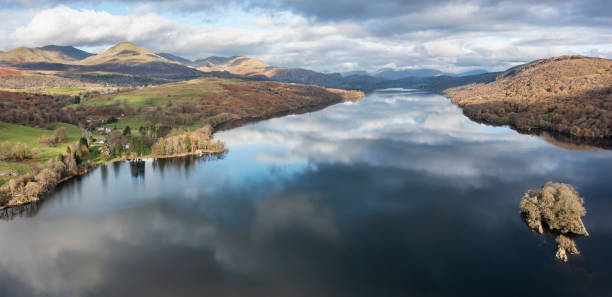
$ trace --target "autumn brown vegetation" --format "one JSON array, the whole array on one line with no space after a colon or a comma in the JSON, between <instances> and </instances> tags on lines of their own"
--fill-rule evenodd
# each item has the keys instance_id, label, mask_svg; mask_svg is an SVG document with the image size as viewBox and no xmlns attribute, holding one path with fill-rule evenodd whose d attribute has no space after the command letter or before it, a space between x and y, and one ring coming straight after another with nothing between
<instances>
[{"instance_id":1,"label":"autumn brown vegetation","mask_svg":"<svg viewBox=\"0 0 612 297\"><path fill-rule=\"evenodd\" d=\"M214 151L223 152L225 149L223 142L212 140L211 137L212 128L209 126L205 126L192 132L188 131L176 131L166 137L159 138L152 146L152 153L155 155L173 155L196 152L199 151Z\"/></svg>"},{"instance_id":2,"label":"autumn brown vegetation","mask_svg":"<svg viewBox=\"0 0 612 297\"><path fill-rule=\"evenodd\" d=\"M557 236L558 249L557 256L560 260L567 261L567 253L577 254L578 250L570 236L589 236L581 217L587 214L584 205L584 199L580 197L574 188L568 184L549 182L538 190L529 190L521 200L520 204L521 214L529 228L542 234L545 232L553 234Z\"/></svg>"},{"instance_id":3,"label":"autumn brown vegetation","mask_svg":"<svg viewBox=\"0 0 612 297\"><path fill-rule=\"evenodd\" d=\"M18 142L13 145L9 141L4 141L0 143L0 161L23 161L27 159L32 159L37 160L41 158L41 153L40 149L36 148L29 148L27 144L22 142Z\"/></svg>"},{"instance_id":4,"label":"autumn brown vegetation","mask_svg":"<svg viewBox=\"0 0 612 297\"><path fill-rule=\"evenodd\" d=\"M67 146L67 150L55 159L50 159L42 168L38 167L34 167L30 173L21 175L12 179L0 188L0 196L6 196L11 195L11 199L6 199L0 200L0 209L17 206L33 202L38 200L38 196L52 187L62 180L85 172L90 168L96 164L89 159L89 148L80 142Z\"/></svg>"},{"instance_id":5,"label":"autumn brown vegetation","mask_svg":"<svg viewBox=\"0 0 612 297\"><path fill-rule=\"evenodd\" d=\"M53 128L53 123L60 122L77 124L80 119L84 118L84 114L79 115L76 110L61 110L64 106L75 103L75 96L59 95L53 96L41 94L24 93L0 91L0 121L35 127L46 128Z\"/></svg>"},{"instance_id":6,"label":"autumn brown vegetation","mask_svg":"<svg viewBox=\"0 0 612 297\"><path fill-rule=\"evenodd\" d=\"M83 113L88 115L99 114L122 114L126 116L137 114L143 115L144 121L148 126L158 126L174 127L196 123L202 126L211 125L214 129L237 125L248 122L301 111L321 108L344 101L356 101L363 97L363 92L331 89L321 87L265 81L252 81L237 79L207 78L201 78L189 81L150 87L124 93L119 96L113 95L94 97L88 103L77 108L77 114ZM144 96L150 97L144 102L133 103L131 98L138 98Z\"/></svg>"},{"instance_id":7,"label":"autumn brown vegetation","mask_svg":"<svg viewBox=\"0 0 612 297\"><path fill-rule=\"evenodd\" d=\"M42 136L39 139L39 143L44 145L47 146L55 146L56 144L66 142L66 130L64 127L57 128L50 137Z\"/></svg>"},{"instance_id":8,"label":"autumn brown vegetation","mask_svg":"<svg viewBox=\"0 0 612 297\"><path fill-rule=\"evenodd\" d=\"M497 125L509 125L521 131L544 130L588 139L599 138L612 138L612 60L577 56L562 56L532 62L509 70L498 76L495 82L484 84L473 84L448 90L446 93L453 103L461 107L466 115L476 121Z\"/></svg>"},{"instance_id":9,"label":"autumn brown vegetation","mask_svg":"<svg viewBox=\"0 0 612 297\"><path fill-rule=\"evenodd\" d=\"M27 166L34 166L7 181L0 188L0 197L10 196L0 202L0 209L26 204L37 200L38 195L62 180L81 174L97 163L111 160L139 158L143 156L176 156L211 152L220 153L225 151L224 144L210 138L214 130L231 127L254 121L287 114L319 109L339 102L360 100L363 92L328 89L321 87L275 82L220 78L200 78L188 81L128 90L123 92L95 95L90 92L86 96L50 95L20 92L0 92L0 121L11 123L55 130L53 134L45 133L29 145L39 147L30 149L22 142L0 145L0 154L4 161L19 162L29 158L48 158L46 147L57 148L68 139L63 126L56 130L59 122L77 125L88 134L89 139L82 138L78 144L70 145L65 152L42 167L33 162ZM96 142L91 153L87 144ZM125 126L126 122L134 127Z\"/></svg>"}]
</instances>

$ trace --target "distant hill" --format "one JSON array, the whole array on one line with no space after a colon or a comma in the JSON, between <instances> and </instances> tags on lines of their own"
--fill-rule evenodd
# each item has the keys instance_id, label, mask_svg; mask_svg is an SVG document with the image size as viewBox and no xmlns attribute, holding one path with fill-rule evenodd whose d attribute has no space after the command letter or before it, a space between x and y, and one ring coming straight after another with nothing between
<instances>
[{"instance_id":1,"label":"distant hill","mask_svg":"<svg viewBox=\"0 0 612 297\"><path fill-rule=\"evenodd\" d=\"M343 72L342 75L345 77L355 75L369 75L368 71L358 70L356 71Z\"/></svg>"},{"instance_id":2,"label":"distant hill","mask_svg":"<svg viewBox=\"0 0 612 297\"><path fill-rule=\"evenodd\" d=\"M234 74L250 76L257 75L269 76L274 67L272 67L262 60L258 59L241 56L229 57L230 58L218 57L213 56L205 59L197 61L191 64L201 71L207 72L216 71L226 71Z\"/></svg>"},{"instance_id":3,"label":"distant hill","mask_svg":"<svg viewBox=\"0 0 612 297\"><path fill-rule=\"evenodd\" d=\"M55 60L41 61L30 61L19 64L19 68L33 70L42 70L63 71L68 73L97 72L106 72L131 75L149 78L176 79L187 79L202 76L203 73L190 67L185 66L178 62L170 60L145 49L128 42L122 42L99 54L90 56L80 61L68 61L50 62ZM104 79L105 75L95 75ZM126 78L130 81L142 81L138 80ZM87 77L92 77L88 73Z\"/></svg>"},{"instance_id":4,"label":"distant hill","mask_svg":"<svg viewBox=\"0 0 612 297\"><path fill-rule=\"evenodd\" d=\"M472 70L463 72L456 74L456 76L468 76L482 74L489 72L485 69L474 69L476 70Z\"/></svg>"},{"instance_id":5,"label":"distant hill","mask_svg":"<svg viewBox=\"0 0 612 297\"><path fill-rule=\"evenodd\" d=\"M258 78L263 78L276 81L311 84L329 87L340 87L344 84L342 74L336 73L327 74L305 69L297 68L279 67L271 66L262 60L258 59L241 56L227 57L213 57L195 61L192 65L203 72L220 71L225 71L233 74Z\"/></svg>"},{"instance_id":6,"label":"distant hill","mask_svg":"<svg viewBox=\"0 0 612 297\"><path fill-rule=\"evenodd\" d=\"M401 79L392 79L381 76L373 76L364 71L346 74L334 73L323 73L306 69L271 66L261 60L242 56L226 57L213 57L195 61L191 65L204 72L223 71L236 75L287 82L318 85L332 88L355 89L367 91L383 88L397 87L404 88L417 88L435 91L441 91L448 88L476 82L489 82L495 79L496 74L489 74L469 75L462 77L446 75L439 70L431 69L420 69L406 70L396 75ZM396 70L387 69L390 74Z\"/></svg>"},{"instance_id":7,"label":"distant hill","mask_svg":"<svg viewBox=\"0 0 612 297\"><path fill-rule=\"evenodd\" d=\"M612 60L579 56L562 56L539 60L511 68L500 74L494 82L483 84L472 84L448 90L447 94L453 103L462 107L465 114L476 121L499 125L510 125L520 131L548 131L576 137L595 139L612 139Z\"/></svg>"},{"instance_id":8,"label":"distant hill","mask_svg":"<svg viewBox=\"0 0 612 297\"><path fill-rule=\"evenodd\" d=\"M137 65L155 62L168 63L177 63L155 54L153 52L137 46L129 42L123 42L114 46L102 53L92 56L80 61L79 65L89 65L112 64L133 65Z\"/></svg>"},{"instance_id":9,"label":"distant hill","mask_svg":"<svg viewBox=\"0 0 612 297\"><path fill-rule=\"evenodd\" d=\"M239 56L225 57L212 56L210 57L193 61L190 65L196 67L214 67L220 65L227 64L228 62L229 61L234 59L239 58Z\"/></svg>"},{"instance_id":10,"label":"distant hill","mask_svg":"<svg viewBox=\"0 0 612 297\"><path fill-rule=\"evenodd\" d=\"M443 76L458 76L456 77L470 76L488 73L487 69L477 69L458 73L454 73L444 72L436 69L424 68L408 69L398 70L390 68L383 68L374 73L374 76L379 77L390 79L402 79L412 77L420 77Z\"/></svg>"},{"instance_id":11,"label":"distant hill","mask_svg":"<svg viewBox=\"0 0 612 297\"><path fill-rule=\"evenodd\" d=\"M184 65L188 65L192 63L192 61L185 58L168 53L157 53L157 55L167 59L171 61L174 61L180 63Z\"/></svg>"},{"instance_id":12,"label":"distant hill","mask_svg":"<svg viewBox=\"0 0 612 297\"><path fill-rule=\"evenodd\" d=\"M420 88L435 91L468 83L492 81L492 74L468 76L462 78L438 75L442 72L433 69L405 70L397 75L412 75L398 79L391 79L379 76L372 76L363 71L343 74L337 73L323 73L307 69L271 66L262 60L243 56L223 57L214 56L193 61L168 53L157 54L128 42L122 42L99 54L93 55L71 47L48 46L35 49L21 48L0 54L11 67L27 70L44 70L57 71L59 76L94 83L121 85L131 85L154 84L203 76L228 77L240 77L255 80L266 80L317 85L331 88L354 89L366 91L389 87ZM417 75L436 74L435 76L413 76ZM396 70L386 70L390 74ZM386 75L381 71L379 75Z\"/></svg>"},{"instance_id":13,"label":"distant hill","mask_svg":"<svg viewBox=\"0 0 612 297\"><path fill-rule=\"evenodd\" d=\"M47 63L70 63L79 61L93 55L93 54L83 51L71 46L63 46L50 45L36 48L21 47L5 52L0 52L0 62L3 62L11 64L34 63L42 62Z\"/></svg>"},{"instance_id":14,"label":"distant hill","mask_svg":"<svg viewBox=\"0 0 612 297\"><path fill-rule=\"evenodd\" d=\"M448 74L436 69L423 68L417 69L408 69L398 70L390 68L384 68L377 71L374 75L376 77L380 77L390 79L400 79L410 77L424 77L442 75L448 75Z\"/></svg>"}]
</instances>

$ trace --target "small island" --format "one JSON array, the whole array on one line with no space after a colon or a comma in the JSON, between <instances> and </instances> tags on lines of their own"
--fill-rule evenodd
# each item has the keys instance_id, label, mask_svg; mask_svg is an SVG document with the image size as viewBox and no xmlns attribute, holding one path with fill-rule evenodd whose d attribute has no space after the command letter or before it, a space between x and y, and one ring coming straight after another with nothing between
<instances>
[{"instance_id":1,"label":"small island","mask_svg":"<svg viewBox=\"0 0 612 297\"><path fill-rule=\"evenodd\" d=\"M568 262L568 254L580 254L573 239L578 236L589 236L581 217L587 214L584 205L584 199L580 197L574 188L568 184L548 182L538 190L529 190L522 198L520 204L521 214L525 222L531 230L536 231L541 234L546 233L556 236L556 240L558 247L556 254L556 258L564 262Z\"/></svg>"}]
</instances>

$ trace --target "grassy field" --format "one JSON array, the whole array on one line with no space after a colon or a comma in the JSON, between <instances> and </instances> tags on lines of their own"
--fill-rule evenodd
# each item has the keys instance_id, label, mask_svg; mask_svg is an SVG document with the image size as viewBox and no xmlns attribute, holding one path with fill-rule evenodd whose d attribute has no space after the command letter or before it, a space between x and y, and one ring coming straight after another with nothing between
<instances>
[{"instance_id":1,"label":"grassy field","mask_svg":"<svg viewBox=\"0 0 612 297\"><path fill-rule=\"evenodd\" d=\"M144 121L144 116L142 115L133 115L135 116L126 117L119 120L118 122L104 125L106 127L113 129L118 129L122 132L126 126L130 126L132 135L140 135L138 128L142 126L146 126L146 123Z\"/></svg>"},{"instance_id":2,"label":"grassy field","mask_svg":"<svg viewBox=\"0 0 612 297\"><path fill-rule=\"evenodd\" d=\"M26 143L29 149L36 147L41 150L41 160L29 160L22 162L12 162L0 161L0 174L10 169L16 170L20 172L27 172L30 166L45 162L50 158L54 158L59 154L65 151L68 144L74 143L81 137L81 133L78 127L68 124L58 123L56 127L65 127L68 141L65 143L59 144L54 147L48 147L41 144L38 141L41 136L51 136L55 131L14 124L0 122L0 142L8 141L12 146L19 142Z\"/></svg>"},{"instance_id":3,"label":"grassy field","mask_svg":"<svg viewBox=\"0 0 612 297\"><path fill-rule=\"evenodd\" d=\"M189 102L194 103L199 102L203 96L218 95L227 95L227 92L218 84L230 81L226 79L208 78L203 79L197 79L183 82L173 83L139 89L134 91L112 96L103 96L87 101L84 105L95 106L111 105L115 104L126 105L134 108L145 107L151 107L165 104L169 102L180 103L184 103Z\"/></svg>"},{"instance_id":4,"label":"grassy field","mask_svg":"<svg viewBox=\"0 0 612 297\"><path fill-rule=\"evenodd\" d=\"M75 96L86 92L89 90L86 88L47 88L39 90L42 93L52 95L71 95Z\"/></svg>"}]
</instances>

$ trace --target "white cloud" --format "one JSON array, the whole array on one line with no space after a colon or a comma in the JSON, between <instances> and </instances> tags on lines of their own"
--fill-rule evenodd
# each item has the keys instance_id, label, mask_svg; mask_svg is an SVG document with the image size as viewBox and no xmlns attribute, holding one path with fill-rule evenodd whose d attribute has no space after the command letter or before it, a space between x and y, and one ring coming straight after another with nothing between
<instances>
[{"instance_id":1,"label":"white cloud","mask_svg":"<svg viewBox=\"0 0 612 297\"><path fill-rule=\"evenodd\" d=\"M4 17L0 29L1 51L22 45L39 46L50 44L72 45L91 50L100 51L120 41L130 41L154 51L169 52L194 59L214 55L246 55L264 59L272 65L309 68L320 71L347 71L360 69L374 71L387 65L403 68L429 67L449 71L460 71L484 67L490 70L501 70L521 62L562 54L588 54L612 58L612 37L605 28L585 24L550 26L544 22L554 22L562 12L561 8L541 4L530 5L524 9L505 2L487 6L473 2L428 6L417 11L390 13L390 17L372 17L359 21L346 18L319 20L295 10L263 9L247 8L232 4L218 14L215 21L197 23L192 20L188 11L184 10L178 15L163 13L172 3L198 11L204 9L190 2L178 1L170 3L150 3L128 6L126 16L92 8L79 10L63 5L46 8L20 9L12 8L0 9L0 17ZM533 15L542 25L536 24L534 20L516 17L522 13Z\"/></svg>"}]
</instances>

